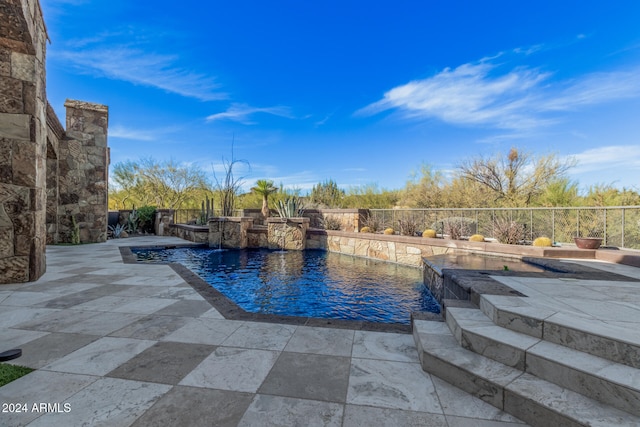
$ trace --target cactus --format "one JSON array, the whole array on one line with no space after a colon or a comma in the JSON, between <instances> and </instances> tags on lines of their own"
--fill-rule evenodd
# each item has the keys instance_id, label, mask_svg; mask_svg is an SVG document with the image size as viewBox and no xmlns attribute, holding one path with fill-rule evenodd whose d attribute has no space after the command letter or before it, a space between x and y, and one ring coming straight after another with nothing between
<instances>
[{"instance_id":1,"label":"cactus","mask_svg":"<svg viewBox=\"0 0 640 427\"><path fill-rule=\"evenodd\" d=\"M384 230L384 234L387 235L393 235L395 233L394 229L389 227Z\"/></svg>"},{"instance_id":2,"label":"cactus","mask_svg":"<svg viewBox=\"0 0 640 427\"><path fill-rule=\"evenodd\" d=\"M364 228L363 226L360 230L361 233L370 233L372 232L370 228L366 226Z\"/></svg>"},{"instance_id":3,"label":"cactus","mask_svg":"<svg viewBox=\"0 0 640 427\"><path fill-rule=\"evenodd\" d=\"M422 237L429 238L436 238L437 236L436 231L432 229L427 229L422 233Z\"/></svg>"},{"instance_id":4,"label":"cactus","mask_svg":"<svg viewBox=\"0 0 640 427\"><path fill-rule=\"evenodd\" d=\"M475 234L471 236L470 235L469 240L471 242L484 242L484 236L479 234Z\"/></svg>"},{"instance_id":5,"label":"cactus","mask_svg":"<svg viewBox=\"0 0 640 427\"><path fill-rule=\"evenodd\" d=\"M537 237L533 242L533 246L540 247L550 247L552 246L552 242L550 238L546 237Z\"/></svg>"}]
</instances>

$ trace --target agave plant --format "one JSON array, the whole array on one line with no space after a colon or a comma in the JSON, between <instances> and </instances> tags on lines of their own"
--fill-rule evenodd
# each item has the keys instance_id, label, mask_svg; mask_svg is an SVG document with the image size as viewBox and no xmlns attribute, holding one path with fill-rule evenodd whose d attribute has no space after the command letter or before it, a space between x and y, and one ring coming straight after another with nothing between
<instances>
[{"instance_id":1,"label":"agave plant","mask_svg":"<svg viewBox=\"0 0 640 427\"><path fill-rule=\"evenodd\" d=\"M112 232L112 236L115 238L120 238L122 237L122 233L126 231L127 227L125 224L116 224L115 226L111 225L108 226L109 230Z\"/></svg>"},{"instance_id":2,"label":"agave plant","mask_svg":"<svg viewBox=\"0 0 640 427\"><path fill-rule=\"evenodd\" d=\"M292 196L287 198L286 200L279 200L276 206L278 213L281 218L285 218L302 217L304 210L304 203L300 198L296 196Z\"/></svg>"}]
</instances>

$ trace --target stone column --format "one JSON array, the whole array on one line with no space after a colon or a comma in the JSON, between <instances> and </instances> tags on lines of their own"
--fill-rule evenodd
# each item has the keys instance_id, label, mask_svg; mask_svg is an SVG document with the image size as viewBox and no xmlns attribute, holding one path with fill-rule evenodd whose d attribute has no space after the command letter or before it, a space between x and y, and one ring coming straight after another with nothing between
<instances>
[{"instance_id":1,"label":"stone column","mask_svg":"<svg viewBox=\"0 0 640 427\"><path fill-rule=\"evenodd\" d=\"M0 0L0 229L0 283L15 283L38 279L45 271L45 250L46 232L45 217L46 195L46 92L45 60L47 35L39 5L35 0Z\"/></svg>"},{"instance_id":2,"label":"stone column","mask_svg":"<svg viewBox=\"0 0 640 427\"><path fill-rule=\"evenodd\" d=\"M73 231L73 223L77 224L81 243L106 242L108 219L108 178L109 150L107 146L108 107L104 105L72 100L67 100L65 104L66 110L66 136L59 144L59 181L58 234L61 242L70 242Z\"/></svg>"}]
</instances>

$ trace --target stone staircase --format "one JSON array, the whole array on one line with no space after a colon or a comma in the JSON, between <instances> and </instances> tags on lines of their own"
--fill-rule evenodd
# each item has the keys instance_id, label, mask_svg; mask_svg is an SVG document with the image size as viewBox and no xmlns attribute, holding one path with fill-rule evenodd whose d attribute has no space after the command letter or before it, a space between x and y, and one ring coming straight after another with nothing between
<instances>
[{"instance_id":1,"label":"stone staircase","mask_svg":"<svg viewBox=\"0 0 640 427\"><path fill-rule=\"evenodd\" d=\"M413 320L413 333L423 369L431 373L534 426L640 426L640 332L602 323L594 324L577 313L557 312L545 306L537 306L523 298L488 295L481 295L479 308L468 302L444 300L446 322Z\"/></svg>"}]
</instances>

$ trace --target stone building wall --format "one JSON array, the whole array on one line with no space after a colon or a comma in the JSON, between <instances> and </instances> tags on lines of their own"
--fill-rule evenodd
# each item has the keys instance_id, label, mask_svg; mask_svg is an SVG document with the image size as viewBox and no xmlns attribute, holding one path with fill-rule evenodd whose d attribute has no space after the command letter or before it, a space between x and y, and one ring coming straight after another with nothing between
<instances>
[{"instance_id":1,"label":"stone building wall","mask_svg":"<svg viewBox=\"0 0 640 427\"><path fill-rule=\"evenodd\" d=\"M107 172L109 152L106 144L108 112L105 106L74 101L67 101L67 133L63 128L46 99L46 46L48 36L38 0L0 0L0 283L16 283L36 280L46 271L45 250L46 243L70 242L68 214L74 214L80 226L81 242L97 242L106 240L107 218Z\"/></svg>"},{"instance_id":2,"label":"stone building wall","mask_svg":"<svg viewBox=\"0 0 640 427\"><path fill-rule=\"evenodd\" d=\"M0 249L0 283L22 282L39 278L45 272L46 217L46 157L47 153L46 98L46 86L45 63L47 34L39 4L36 0L0 0Z\"/></svg>"},{"instance_id":3,"label":"stone building wall","mask_svg":"<svg viewBox=\"0 0 640 427\"><path fill-rule=\"evenodd\" d=\"M60 242L70 242L73 229L73 221L78 225L81 243L105 242L107 238L107 219L109 150L107 146L108 107L103 105L67 99L65 103L66 111L66 127L65 138L59 142L58 171L58 181L59 201L57 211L58 234Z\"/></svg>"}]
</instances>

